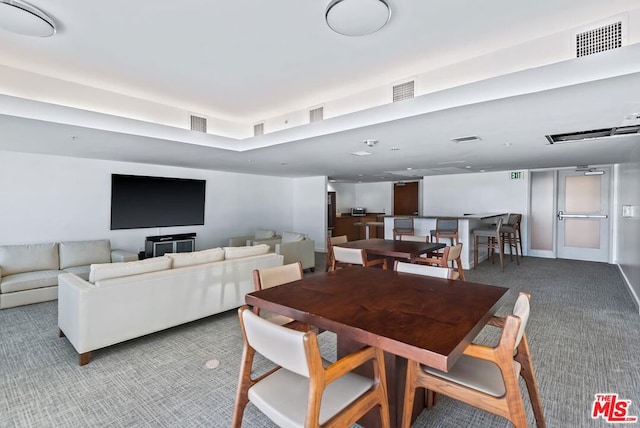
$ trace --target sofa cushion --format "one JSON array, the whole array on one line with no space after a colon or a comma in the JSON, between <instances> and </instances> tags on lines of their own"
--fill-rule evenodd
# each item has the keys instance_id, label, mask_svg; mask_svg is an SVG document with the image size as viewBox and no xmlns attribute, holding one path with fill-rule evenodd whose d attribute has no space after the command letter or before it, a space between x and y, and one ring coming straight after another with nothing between
<instances>
[{"instance_id":1,"label":"sofa cushion","mask_svg":"<svg viewBox=\"0 0 640 428\"><path fill-rule=\"evenodd\" d=\"M89 281L94 284L99 281L107 279L134 275L163 270L171 269L171 259L167 257L157 257L138 261L117 263L95 264L91 265L90 270Z\"/></svg>"},{"instance_id":2,"label":"sofa cushion","mask_svg":"<svg viewBox=\"0 0 640 428\"><path fill-rule=\"evenodd\" d=\"M109 239L103 240L73 241L60 242L59 247L60 269L65 269L71 267L111 262L111 248Z\"/></svg>"},{"instance_id":3,"label":"sofa cushion","mask_svg":"<svg viewBox=\"0 0 640 428\"><path fill-rule=\"evenodd\" d=\"M0 286L0 291L3 293L9 293L58 285L57 278L60 271L58 270L41 270L31 272L21 273L3 277Z\"/></svg>"},{"instance_id":4,"label":"sofa cushion","mask_svg":"<svg viewBox=\"0 0 640 428\"><path fill-rule=\"evenodd\" d=\"M264 239L268 239L272 238L276 236L276 232L274 230L262 229L257 229L254 234L254 239L257 240Z\"/></svg>"},{"instance_id":5,"label":"sofa cushion","mask_svg":"<svg viewBox=\"0 0 640 428\"><path fill-rule=\"evenodd\" d=\"M229 260L265 254L269 251L269 245L263 244L258 244L258 245L242 247L224 247L225 256L225 260Z\"/></svg>"},{"instance_id":6,"label":"sofa cushion","mask_svg":"<svg viewBox=\"0 0 640 428\"><path fill-rule=\"evenodd\" d=\"M218 247L218 248L186 253L167 253L163 255L172 259L172 268L176 268L189 266L202 264L224 260L225 252L223 249Z\"/></svg>"},{"instance_id":7,"label":"sofa cushion","mask_svg":"<svg viewBox=\"0 0 640 428\"><path fill-rule=\"evenodd\" d=\"M283 232L281 242L283 243L296 242L301 241L305 239L305 234L301 233L289 232Z\"/></svg>"},{"instance_id":8,"label":"sofa cushion","mask_svg":"<svg viewBox=\"0 0 640 428\"><path fill-rule=\"evenodd\" d=\"M53 270L59 270L58 251L58 243L43 243L41 244L29 244L0 246L0 266L3 276L7 276L27 272Z\"/></svg>"},{"instance_id":9,"label":"sofa cushion","mask_svg":"<svg viewBox=\"0 0 640 428\"><path fill-rule=\"evenodd\" d=\"M87 281L89 280L90 270L90 265L87 265L83 266L77 266L64 269L63 272L70 273L71 273Z\"/></svg>"}]
</instances>

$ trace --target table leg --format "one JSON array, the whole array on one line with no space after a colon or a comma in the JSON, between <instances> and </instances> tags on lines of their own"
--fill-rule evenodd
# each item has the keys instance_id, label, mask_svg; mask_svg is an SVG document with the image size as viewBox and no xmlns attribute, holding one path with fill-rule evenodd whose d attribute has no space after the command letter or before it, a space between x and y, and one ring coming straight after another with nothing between
<instances>
[{"instance_id":1,"label":"table leg","mask_svg":"<svg viewBox=\"0 0 640 428\"><path fill-rule=\"evenodd\" d=\"M389 402L390 420L390 424L391 428L397 427L401 426L405 384L407 360L403 358L390 353L385 352L385 364L387 383L387 390ZM348 338L337 336L337 356L340 358L356 351L364 346L363 344ZM358 424L367 428L381 427L378 410L374 409L357 422ZM425 407L425 398L424 389L419 388L416 392L412 417L412 422L415 420ZM355 370L358 373L367 376L373 377L373 368L371 364L367 364Z\"/></svg>"}]
</instances>

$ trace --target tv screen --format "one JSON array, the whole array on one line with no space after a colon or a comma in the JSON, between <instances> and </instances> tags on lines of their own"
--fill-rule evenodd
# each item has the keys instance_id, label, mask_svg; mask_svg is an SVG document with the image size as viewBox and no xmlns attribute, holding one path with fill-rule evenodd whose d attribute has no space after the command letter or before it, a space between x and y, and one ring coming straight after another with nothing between
<instances>
[{"instance_id":1,"label":"tv screen","mask_svg":"<svg viewBox=\"0 0 640 428\"><path fill-rule=\"evenodd\" d=\"M205 197L206 180L201 180L129 175L112 174L111 201L111 230L141 228L198 225L204 225Z\"/></svg>"}]
</instances>

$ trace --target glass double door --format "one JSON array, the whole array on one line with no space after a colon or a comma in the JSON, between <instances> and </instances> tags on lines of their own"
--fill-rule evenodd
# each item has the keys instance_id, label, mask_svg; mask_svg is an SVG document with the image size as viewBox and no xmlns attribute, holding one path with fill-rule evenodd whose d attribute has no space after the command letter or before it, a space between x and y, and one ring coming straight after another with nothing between
<instances>
[{"instance_id":1,"label":"glass double door","mask_svg":"<svg viewBox=\"0 0 640 428\"><path fill-rule=\"evenodd\" d=\"M608 262L610 258L610 202L611 168L598 168L596 174L590 173L586 175L584 171L564 170L531 172L531 185L530 254L535 256L604 262Z\"/></svg>"}]
</instances>

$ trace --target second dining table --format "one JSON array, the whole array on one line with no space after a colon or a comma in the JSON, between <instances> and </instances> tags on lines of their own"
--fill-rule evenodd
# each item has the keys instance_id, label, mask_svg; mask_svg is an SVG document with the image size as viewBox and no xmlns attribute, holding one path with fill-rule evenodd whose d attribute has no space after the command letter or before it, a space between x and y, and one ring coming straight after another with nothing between
<instances>
[{"instance_id":1,"label":"second dining table","mask_svg":"<svg viewBox=\"0 0 640 428\"><path fill-rule=\"evenodd\" d=\"M389 267L392 268L394 260L399 259L402 261L413 262L422 254L428 254L443 248L447 245L443 243L423 242L379 239L367 239L352 241L338 245L347 248L364 249L368 255L383 257L387 258Z\"/></svg>"},{"instance_id":2,"label":"second dining table","mask_svg":"<svg viewBox=\"0 0 640 428\"><path fill-rule=\"evenodd\" d=\"M336 333L337 337L337 353L339 357L365 345L377 346L384 349L392 427L400 425L404 392L404 376L407 358L447 372L500 306L508 289L497 286L449 280L373 268L351 267L331 272L307 275L301 280L247 294L245 303ZM376 426L375 417L359 423L364 426ZM414 418L422 410L419 406L414 411ZM416 399L416 407L421 401Z\"/></svg>"}]
</instances>

